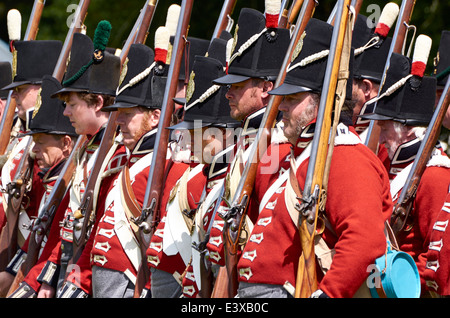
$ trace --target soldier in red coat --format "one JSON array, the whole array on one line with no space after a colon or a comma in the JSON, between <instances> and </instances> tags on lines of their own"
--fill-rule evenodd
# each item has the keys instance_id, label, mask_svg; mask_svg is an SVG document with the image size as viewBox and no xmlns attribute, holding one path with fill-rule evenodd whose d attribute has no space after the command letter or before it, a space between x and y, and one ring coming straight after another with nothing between
<instances>
[{"instance_id":1,"label":"soldier in red coat","mask_svg":"<svg viewBox=\"0 0 450 318\"><path fill-rule=\"evenodd\" d=\"M201 194L201 200L195 212L191 214L188 230L191 235L191 246L186 246L187 262L182 281L182 292L184 297L196 298L203 282L211 285L213 281L211 264L208 259L203 257L206 250L206 244L208 240L210 223L214 219L213 210L221 199L220 192L224 185L224 178L234 154L236 139L236 128L240 127L241 123L230 116L230 111L225 94L226 87L212 84L211 81L225 74L226 38L230 34L224 32L221 37L212 41L208 51L208 57L197 56L194 61L191 79L187 90L189 94L185 100L178 100L184 104L184 121L170 128L174 130L181 130L185 139L190 139L190 147L192 154L203 166L203 174L206 178ZM210 274L208 277L203 277L201 267L204 263ZM185 134L189 131L189 135Z\"/></svg>"},{"instance_id":2,"label":"soldier in red coat","mask_svg":"<svg viewBox=\"0 0 450 318\"><path fill-rule=\"evenodd\" d=\"M205 198L214 185L221 180L229 162L228 152L223 149L233 150L234 142L233 136L227 138L227 134L234 134L232 127L239 123L230 117L222 86L211 84L211 80L224 73L226 40L220 38L212 41L209 47L207 56L197 55L194 60L185 98L177 98L175 102L184 105L183 121L168 128L180 136L178 146L183 150L189 150L191 160L186 162L174 162L168 173L161 203L161 220L149 246L147 252L151 275L151 294L153 298L168 297L178 297L184 294L189 297L195 296L195 282L191 268L192 258L191 234L195 224L198 206ZM182 286L183 277L187 285Z\"/></svg>"},{"instance_id":3,"label":"soldier in red coat","mask_svg":"<svg viewBox=\"0 0 450 318\"><path fill-rule=\"evenodd\" d=\"M10 141L6 149L6 153L1 156L1 185L5 190L10 182L14 181L17 168L21 161L23 153L27 151L31 151L32 143L28 149L27 144L31 137L22 134L29 131L29 126L36 103L38 98L43 76L52 74L62 47L62 42L54 40L44 41L14 41L14 54L17 60L12 71L13 79L9 84L1 88L2 92L8 92L12 90L11 96L15 102L17 110L11 129ZM38 184L32 184L31 189L24 195L29 197L30 206L28 207L29 211L36 211L36 202L38 202L42 193L42 187ZM4 221L0 225L2 227L6 224L5 212L8 199L8 193L2 191L1 196L0 214ZM34 164L32 181L39 183L40 178L36 176L39 167ZM23 213L22 218L34 216ZM22 222L28 223L30 221L23 218ZM23 243L26 237L21 240L20 247Z\"/></svg>"},{"instance_id":4,"label":"soldier in red coat","mask_svg":"<svg viewBox=\"0 0 450 318\"><path fill-rule=\"evenodd\" d=\"M44 193L37 206L38 211L34 214L37 216L45 204L61 171L65 165L66 161L74 146L77 135L68 118L63 116L64 106L63 102L59 99L49 97L55 92L61 88L61 84L54 78L49 75L45 75L42 81L42 89L40 93L40 97L41 103L37 104L34 114L30 122L30 130L27 134L32 136L34 143L32 150L36 163L39 167L38 177L40 178ZM41 285L37 281L37 277L46 261L48 256L44 252L39 258L38 263L25 278L19 293L25 291L27 295L35 295ZM28 240L19 251L9 265L5 272L1 274L3 278L6 276L13 278L22 264L28 252ZM53 235L48 234L44 240L46 246L47 250L55 242L47 239ZM59 230L59 219L54 219L51 228ZM67 200L63 200L58 208L64 210L67 206ZM28 227L32 228L34 223L33 221ZM39 252L43 251L44 246L43 244ZM17 297L17 293L13 297Z\"/></svg>"},{"instance_id":5,"label":"soldier in red coat","mask_svg":"<svg viewBox=\"0 0 450 318\"><path fill-rule=\"evenodd\" d=\"M289 44L290 35L287 29L278 27L278 17L279 11L273 8L274 3L276 9L276 1L266 1L266 15L256 10L249 8L243 8L240 13L235 32L232 44L233 49L227 62L226 74L214 80L215 84L229 86L225 95L228 100L231 117L241 122L241 128L234 152L234 157L228 168L228 190L224 199L232 202L237 184L241 178L243 166L247 160L253 146L257 146L253 142L266 110L270 98L269 91L274 88L274 83L278 75ZM209 241L207 245L209 257L213 263L224 266L224 249L222 237L222 232L224 220L217 213L210 232ZM272 134L275 138L283 135L278 123ZM221 204L224 209L227 205L224 200ZM247 219L247 226L251 227L251 221Z\"/></svg>"},{"instance_id":6,"label":"soldier in red coat","mask_svg":"<svg viewBox=\"0 0 450 318\"><path fill-rule=\"evenodd\" d=\"M61 219L60 228L55 244L37 280L41 283L38 297L54 297L56 291L63 281L68 263L72 257L72 237L78 229L73 227L74 218L73 213L79 209L89 174L96 160L96 151L99 147L105 126L108 120L108 114L101 111L102 107L110 105L114 102L115 91L119 83L120 71L120 58L105 51L103 53L104 59L93 64L94 52L94 43L88 36L76 32L73 39L70 56L70 61L68 65L65 78L62 84L63 88L55 92L52 96L59 98L65 102L64 116L68 117L77 134L86 136L86 142L80 146L75 159L77 163L71 185L67 192L68 200L68 207L64 211L63 216L54 216ZM125 152L119 142L114 142L106 159L107 164L103 175L100 175L102 184L106 184L111 181L113 173L124 163ZM100 208L104 202L100 201L94 203L94 208ZM100 192L94 198L101 197Z\"/></svg>"},{"instance_id":7,"label":"soldier in red coat","mask_svg":"<svg viewBox=\"0 0 450 318\"><path fill-rule=\"evenodd\" d=\"M385 143L391 162L390 174L392 199L396 202L404 186L415 160L419 160L417 156L424 136L425 130L432 118L435 104L436 84L436 77L423 76L428 55L426 49L431 39L422 35L417 38L414 54L412 61L403 55L393 54L390 62L391 66L387 72L385 85L377 102L377 106L372 114L363 115L368 119L378 120L381 129L380 136L380 143ZM396 235L399 248L412 256L415 261L420 275L422 296L429 296L428 291L444 293L448 286L447 282L438 284L430 274L438 268L437 261L439 252L444 246L439 233L444 230L441 210L445 207L450 181L450 160L438 142L426 164L426 168L421 176L411 209L406 220L393 218L392 223L403 224ZM440 265L444 270L448 270L448 262L442 258ZM389 97L385 93L389 89Z\"/></svg>"},{"instance_id":8,"label":"soldier in red coat","mask_svg":"<svg viewBox=\"0 0 450 318\"><path fill-rule=\"evenodd\" d=\"M308 165L319 102L325 75L327 56L323 54L330 46L333 29L331 25L316 19L311 19L306 27L302 50L292 61L283 84L269 93L285 96L279 107L283 114L284 133L292 146L292 151L281 160L277 171L270 174L259 172L256 177L254 189L249 207L249 213L257 219L238 263L239 288L238 297L291 297L295 286L299 258L302 253L297 221L299 216L294 203L300 203L294 190L296 183L303 190ZM351 110L344 106L337 131L329 175L326 204L321 219L325 224L322 234L316 238L321 246L315 245L318 280L318 290L311 296L318 297L352 297L362 288L368 296L366 283L368 267L384 253L387 244L384 232L385 222L390 216L392 205L387 174L380 160L363 144L351 124ZM313 63L300 63L312 55L316 56ZM297 178L288 179L290 168ZM351 85L347 85L347 97L351 95ZM269 188L259 186L269 184ZM272 153L269 146L268 156ZM288 163L293 159L292 166Z\"/></svg>"},{"instance_id":9,"label":"soldier in red coat","mask_svg":"<svg viewBox=\"0 0 450 318\"><path fill-rule=\"evenodd\" d=\"M162 76L165 65L166 54L158 54L156 61L154 50L142 44L132 44L128 54L127 75L119 88L115 103L102 109L104 111L118 111L116 122L120 128L123 143L127 149L128 159L126 165L116 174L108 189L100 199L105 202L102 211L98 211L99 217L98 225L92 237L92 243L87 245L83 254L77 263L82 270L89 266L92 270L92 276L82 276L77 285L83 295L95 298L129 298L134 296L136 277L142 257L139 242L138 228L131 218L140 215L145 198L148 177L156 140L156 130L160 117L163 94L155 92L164 92L167 78ZM71 297L72 291L67 283L61 297ZM168 36L165 51L167 53ZM67 281L71 281L70 275Z\"/></svg>"}]
</instances>

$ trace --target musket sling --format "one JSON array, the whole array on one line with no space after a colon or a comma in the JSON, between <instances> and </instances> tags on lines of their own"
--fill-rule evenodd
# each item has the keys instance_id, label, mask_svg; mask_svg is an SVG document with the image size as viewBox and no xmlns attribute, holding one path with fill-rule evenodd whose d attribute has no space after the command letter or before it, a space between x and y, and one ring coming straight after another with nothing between
<instances>
[{"instance_id":1,"label":"musket sling","mask_svg":"<svg viewBox=\"0 0 450 318\"><path fill-rule=\"evenodd\" d=\"M121 177L120 188L121 186L121 195L125 203L124 210L128 220L130 221L129 223L131 226L136 238L140 239L139 231L139 227L131 220L140 216L142 208L136 198L133 190L131 186L130 174L128 166L125 165L122 170Z\"/></svg>"}]
</instances>

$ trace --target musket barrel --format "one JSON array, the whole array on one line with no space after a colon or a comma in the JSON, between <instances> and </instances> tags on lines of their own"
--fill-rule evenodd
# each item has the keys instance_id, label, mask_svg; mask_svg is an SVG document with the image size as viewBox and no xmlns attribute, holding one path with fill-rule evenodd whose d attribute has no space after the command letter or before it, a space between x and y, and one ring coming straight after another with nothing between
<instances>
[{"instance_id":1,"label":"musket barrel","mask_svg":"<svg viewBox=\"0 0 450 318\"><path fill-rule=\"evenodd\" d=\"M85 18L87 14L87 9L90 3L90 0L80 0L80 2L75 13L74 17L75 17L69 30L66 36L61 53L58 59L52 76L60 81L62 81L64 74L66 70L66 62L69 56L73 38L74 33L77 33L81 31L81 27Z\"/></svg>"},{"instance_id":2,"label":"musket barrel","mask_svg":"<svg viewBox=\"0 0 450 318\"><path fill-rule=\"evenodd\" d=\"M174 105L173 97L175 96L178 84L179 75L187 33L193 5L193 0L183 0L180 11L180 14L174 39L170 64L168 72L168 82L165 88L160 118L157 129L155 145L149 172L141 216L135 222L139 225L140 245L143 256L138 273L135 289L134 297L139 297L143 289L149 278L147 263L145 256L145 252L157 223L159 204L164 182L164 173L166 166L166 160L169 137L168 127L170 123Z\"/></svg>"},{"instance_id":3,"label":"musket barrel","mask_svg":"<svg viewBox=\"0 0 450 318\"><path fill-rule=\"evenodd\" d=\"M421 177L426 167L426 165L438 140L443 120L448 109L450 100L450 76L447 81L431 120L425 132L425 134L406 180L393 211L392 225L392 229L395 235L396 234L403 229L411 208L411 204L414 200L417 188L420 182Z\"/></svg>"},{"instance_id":4,"label":"musket barrel","mask_svg":"<svg viewBox=\"0 0 450 318\"><path fill-rule=\"evenodd\" d=\"M36 38L39 26L39 24L43 9L45 4L45 0L35 0L27 27L24 38L24 40L33 40Z\"/></svg>"},{"instance_id":5,"label":"musket barrel","mask_svg":"<svg viewBox=\"0 0 450 318\"><path fill-rule=\"evenodd\" d=\"M217 23L214 30L212 37L212 39L217 38L218 38L223 30L225 30L228 23L227 21L228 15L231 15L234 10L237 0L225 0L220 13L218 22Z\"/></svg>"}]
</instances>

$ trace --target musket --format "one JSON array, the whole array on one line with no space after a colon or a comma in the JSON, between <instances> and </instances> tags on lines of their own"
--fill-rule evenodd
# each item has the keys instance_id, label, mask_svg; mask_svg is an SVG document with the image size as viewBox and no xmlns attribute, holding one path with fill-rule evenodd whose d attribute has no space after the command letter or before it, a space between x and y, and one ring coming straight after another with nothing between
<instances>
[{"instance_id":1,"label":"musket","mask_svg":"<svg viewBox=\"0 0 450 318\"><path fill-rule=\"evenodd\" d=\"M45 5L45 0L35 0L33 6L32 11L30 17L29 23L28 23L24 39L27 40L28 38L31 39L35 39L37 35L39 29L39 25L40 19L42 15L43 9Z\"/></svg>"},{"instance_id":2,"label":"musket","mask_svg":"<svg viewBox=\"0 0 450 318\"><path fill-rule=\"evenodd\" d=\"M11 142L15 137L15 133L10 132L11 130L16 108L15 100L12 96L13 90L10 90L8 94L7 101L5 107L4 114L1 119L0 126L0 130L3 134L0 137L0 153L3 157L7 157L11 147L12 147ZM13 72L12 76L15 77L14 71L16 60L15 62L14 55L15 53L14 42L20 40L21 36L21 22L22 20L20 12L16 9L12 9L8 11L7 18L7 25L8 29L9 41L10 50L13 55ZM7 131L10 133L3 133Z\"/></svg>"},{"instance_id":3,"label":"musket","mask_svg":"<svg viewBox=\"0 0 450 318\"><path fill-rule=\"evenodd\" d=\"M141 262L138 272L135 288L135 297L140 297L143 290L150 277L149 272L146 255L146 251L150 243L151 238L159 222L159 217L160 213L159 208L164 182L164 175L169 137L169 130L165 128L170 125L172 115L174 108L174 103L173 99L177 90L180 67L182 61L183 53L186 43L188 28L193 6L193 0L183 0L181 5L179 18L175 35L174 40L168 73L168 81L166 85L163 99L161 113L156 135L156 139L147 184L141 215L133 220L139 227L139 239L142 256Z\"/></svg>"},{"instance_id":4,"label":"musket","mask_svg":"<svg viewBox=\"0 0 450 318\"><path fill-rule=\"evenodd\" d=\"M222 31L228 29L228 26L230 22L231 16L234 10L237 0L225 0L222 7L221 11L212 36L212 39L217 38L219 37Z\"/></svg>"},{"instance_id":5,"label":"musket","mask_svg":"<svg viewBox=\"0 0 450 318\"><path fill-rule=\"evenodd\" d=\"M293 24L295 20L295 19L299 13L299 12L303 5L304 0L294 0L287 14L287 23L285 27L288 28L290 28Z\"/></svg>"},{"instance_id":6,"label":"musket","mask_svg":"<svg viewBox=\"0 0 450 318\"><path fill-rule=\"evenodd\" d=\"M201 298L210 298L213 291L213 274L210 266L207 266L205 257L206 249L206 245L209 240L210 234L215 216L216 216L220 204L220 200L217 200L213 211L211 215L211 221L206 232L203 240L196 245L196 241L192 244L193 248L200 252L200 257L201 284L199 294ZM222 31L229 29L231 16L235 8L236 0L225 0L213 33L212 40L220 37ZM220 190L218 198L222 198L225 190L225 182ZM200 207L203 200L200 200L198 207ZM226 19L228 19L228 23L225 23Z\"/></svg>"},{"instance_id":7,"label":"musket","mask_svg":"<svg viewBox=\"0 0 450 318\"><path fill-rule=\"evenodd\" d=\"M394 207L391 219L391 226L394 233L396 235L404 228L411 210L421 178L426 168L428 162L439 138L443 120L448 109L450 97L449 88L450 82L448 79L444 88L444 89L429 125L428 125L424 136L413 164L397 201Z\"/></svg>"},{"instance_id":8,"label":"musket","mask_svg":"<svg viewBox=\"0 0 450 318\"><path fill-rule=\"evenodd\" d=\"M2 116L1 126L0 126L2 133L0 139L0 154L5 154L6 151L11 138L9 133L4 133L2 132L11 131L12 124L14 120L15 111L16 109L16 103L14 98L11 98L12 90L9 93L9 94L3 117ZM24 41L35 40L37 35L39 23L41 18L42 12L45 4L45 0L35 0L33 6L28 23L25 35L24 36ZM11 42L10 46L13 50L13 45Z\"/></svg>"},{"instance_id":9,"label":"musket","mask_svg":"<svg viewBox=\"0 0 450 318\"><path fill-rule=\"evenodd\" d=\"M79 208L74 214L73 254L70 263L75 264L83 251L95 222L94 202L96 199L96 186L99 176L102 172L104 161L108 153L114 142L117 131L116 119L118 114L116 110L110 113L97 153L98 153L88 179L84 193ZM135 43L144 43L157 5L158 0L147 0L138 17L120 53L121 65L123 66L127 57L131 45Z\"/></svg>"},{"instance_id":10,"label":"musket","mask_svg":"<svg viewBox=\"0 0 450 318\"><path fill-rule=\"evenodd\" d=\"M17 249L18 228L17 227L23 198L25 194L27 186L32 174L34 160L29 155L32 145L32 138L30 137L24 149L13 181L7 185L8 201L6 214L7 216L7 224L2 233L0 239L0 270L4 270L14 255ZM25 35L24 40L34 40L37 34L39 22L41 17L45 1L39 0L35 0ZM6 110L2 120L2 131L10 131L12 124L16 107L15 103L15 99L11 98L12 89L9 94L8 102L11 104L5 106ZM3 147L2 143L4 142L4 152L9 144L11 136L8 132L0 137L0 147ZM11 42L11 49L13 47Z\"/></svg>"},{"instance_id":11,"label":"musket","mask_svg":"<svg viewBox=\"0 0 450 318\"><path fill-rule=\"evenodd\" d=\"M66 161L62 170L45 204L37 217L33 223L29 239L27 254L27 258L18 271L14 280L11 286L8 295L15 291L29 271L37 262L43 239L47 234L53 221L57 209L69 187L75 167L74 160L74 156L85 142L86 136L79 136L73 150ZM55 66L52 76L61 81L63 78L66 67L66 61L69 55L74 32L80 32L90 3L90 0L80 0L78 7L74 16L74 20L68 32L58 60Z\"/></svg>"},{"instance_id":12,"label":"musket","mask_svg":"<svg viewBox=\"0 0 450 318\"><path fill-rule=\"evenodd\" d=\"M281 9L279 17L278 22L279 27L286 28L287 24L289 11L288 7L289 1L287 0L282 0L281 3Z\"/></svg>"},{"instance_id":13,"label":"musket","mask_svg":"<svg viewBox=\"0 0 450 318\"><path fill-rule=\"evenodd\" d=\"M260 155L264 153L270 143L271 131L275 125L278 112L278 107L282 100L282 96L278 95L271 95L256 136L243 171L241 179L237 186L236 190L229 209L224 213L219 214L226 221L224 227L223 233L225 250L225 259L229 282L222 282L217 279L215 285L228 283L228 293L225 298L233 297L237 294L238 275L237 271L238 253L240 246L239 238L243 229L248 205L248 201L253 190ZM314 12L317 2L313 0L308 0L303 3L289 46L275 83L274 87L277 87L283 83L286 75L286 71L289 64L295 48L307 24Z\"/></svg>"},{"instance_id":14,"label":"musket","mask_svg":"<svg viewBox=\"0 0 450 318\"><path fill-rule=\"evenodd\" d=\"M335 95L337 91L338 76L340 69L341 63L347 61L341 61L341 56L344 51L344 42L346 33L349 27L348 24L350 13L350 0L339 0L335 20L335 24L330 45L330 49L319 106L314 136L312 142L311 154L306 175L304 188L300 199L299 229L302 252L300 257L296 280L295 297L309 297L317 288L318 284L317 280L316 265L314 247L314 240L316 229L319 210L319 205L324 197L323 190L326 186L324 179L329 170L325 169L327 160L331 154L328 148L328 143L330 135L332 111L335 104ZM335 112L335 116L340 115Z\"/></svg>"},{"instance_id":15,"label":"musket","mask_svg":"<svg viewBox=\"0 0 450 318\"><path fill-rule=\"evenodd\" d=\"M27 188L32 177L34 160L28 153L24 153L20 161L13 181L8 184L6 188L6 193L8 193L7 206L6 210L7 222L0 235L0 270L3 271L14 256L18 248L18 230L19 216ZM25 149L29 149L32 144L32 138L29 138Z\"/></svg>"},{"instance_id":16,"label":"musket","mask_svg":"<svg viewBox=\"0 0 450 318\"><path fill-rule=\"evenodd\" d=\"M402 3L397 21L390 48L384 70L381 83L384 83L386 72L389 66L389 63L392 52L398 53L402 52L408 28L408 24L412 15L413 10L415 5L416 0L403 0ZM365 145L369 147L377 155L378 150L380 130L379 126L375 120L371 120L368 128L367 129L367 136L365 141ZM380 94L382 87L380 84L378 95ZM374 110L376 107L377 103L374 104Z\"/></svg>"},{"instance_id":17,"label":"musket","mask_svg":"<svg viewBox=\"0 0 450 318\"><path fill-rule=\"evenodd\" d=\"M78 137L78 138L73 150L67 159L61 172L44 206L35 220L34 220L29 238L27 253L27 257L19 269L11 286L9 289L8 295L12 294L19 286L31 269L37 263L44 237L48 234L58 208L65 195L70 187L73 174L76 166L74 157L86 140L85 135Z\"/></svg>"},{"instance_id":18,"label":"musket","mask_svg":"<svg viewBox=\"0 0 450 318\"><path fill-rule=\"evenodd\" d=\"M354 14L356 17L359 13L363 3L363 0L352 0L351 7L355 8L354 9ZM338 5L337 1L327 21L330 25L334 25L334 20L337 8L337 3Z\"/></svg>"}]
</instances>

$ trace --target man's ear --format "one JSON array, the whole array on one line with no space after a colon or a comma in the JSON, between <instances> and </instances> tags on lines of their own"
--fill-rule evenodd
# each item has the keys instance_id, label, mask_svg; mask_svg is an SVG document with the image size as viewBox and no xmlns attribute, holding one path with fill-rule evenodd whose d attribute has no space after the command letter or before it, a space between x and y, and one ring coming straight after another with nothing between
<instances>
[{"instance_id":1,"label":"man's ear","mask_svg":"<svg viewBox=\"0 0 450 318\"><path fill-rule=\"evenodd\" d=\"M264 81L263 90L265 92L267 92L273 89L274 85L274 83L270 81Z\"/></svg>"},{"instance_id":2,"label":"man's ear","mask_svg":"<svg viewBox=\"0 0 450 318\"><path fill-rule=\"evenodd\" d=\"M94 106L96 111L101 111L101 109L102 109L104 105L103 106L104 101L103 96L99 95L97 95L97 100Z\"/></svg>"},{"instance_id":3,"label":"man's ear","mask_svg":"<svg viewBox=\"0 0 450 318\"><path fill-rule=\"evenodd\" d=\"M361 88L363 91L366 101L367 101L377 96L378 92L378 88L379 86L374 84L373 82L367 79L363 79L362 82ZM376 91L373 90L376 89Z\"/></svg>"},{"instance_id":4,"label":"man's ear","mask_svg":"<svg viewBox=\"0 0 450 318\"><path fill-rule=\"evenodd\" d=\"M68 135L64 135L64 136L62 139L62 144L63 148L62 148L64 155L68 157L72 150L73 150L74 142L70 136Z\"/></svg>"},{"instance_id":5,"label":"man's ear","mask_svg":"<svg viewBox=\"0 0 450 318\"><path fill-rule=\"evenodd\" d=\"M263 84L263 89L262 87L263 91L262 90L263 94L263 97L265 97L269 96L268 92L274 88L274 83L270 81L264 81Z\"/></svg>"},{"instance_id":6,"label":"man's ear","mask_svg":"<svg viewBox=\"0 0 450 318\"><path fill-rule=\"evenodd\" d=\"M153 129L154 128L157 126L158 126L161 114L161 110L157 109L156 109L152 111L150 118L150 123Z\"/></svg>"}]
</instances>

